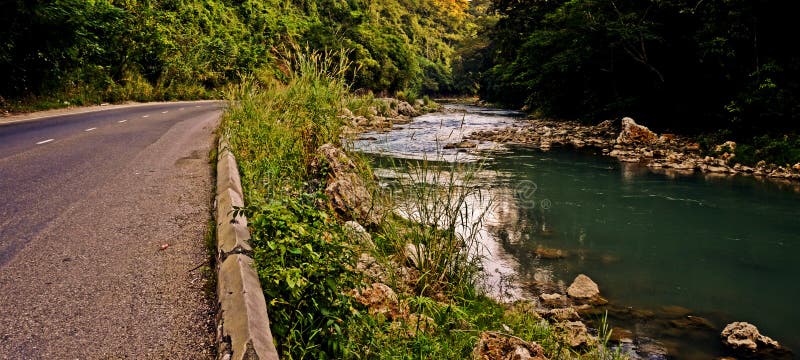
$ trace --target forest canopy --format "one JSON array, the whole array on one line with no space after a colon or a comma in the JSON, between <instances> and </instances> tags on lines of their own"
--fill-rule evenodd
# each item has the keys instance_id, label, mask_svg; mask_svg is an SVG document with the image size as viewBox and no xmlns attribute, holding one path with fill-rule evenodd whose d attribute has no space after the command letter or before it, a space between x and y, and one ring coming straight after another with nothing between
<instances>
[{"instance_id":1,"label":"forest canopy","mask_svg":"<svg viewBox=\"0 0 800 360\"><path fill-rule=\"evenodd\" d=\"M495 0L491 7L500 19L489 31L490 45L482 49L482 56L489 57L488 66L480 70L481 95L486 99L514 106L526 105L546 116L590 121L627 116L645 119L648 124L662 129L688 132L727 129L735 135L744 136L757 132L783 132L796 129L800 112L800 78L800 48L791 25L794 12L788 1L752 0L703 1L698 0Z\"/></svg>"},{"instance_id":2,"label":"forest canopy","mask_svg":"<svg viewBox=\"0 0 800 360\"><path fill-rule=\"evenodd\" d=\"M279 78L281 61L292 49L345 50L352 65L350 76L351 89L390 94L400 91L418 95L478 95L491 102L517 108L526 107L539 116L595 122L629 115L663 131L708 133L722 129L737 140L756 134L796 132L800 110L800 47L791 27L793 12L789 1L767 0L331 0L93 0L15 1L0 2L0 33L4 39L0 52L0 108L22 99L44 97L80 103L106 101L177 99L217 96L212 92L253 72L270 73Z\"/></svg>"},{"instance_id":3,"label":"forest canopy","mask_svg":"<svg viewBox=\"0 0 800 360\"><path fill-rule=\"evenodd\" d=\"M409 91L418 93L452 91L453 77L451 63L454 46L467 26L467 0L393 0L379 1L357 0L246 0L238 1L216 0L90 0L22 1L3 1L0 5L0 33L4 40L0 52L0 97L8 100L50 94L60 94L67 98L93 93L109 101L194 97L254 71L271 70L277 72L279 61L290 48L346 50L355 68L351 79L354 89L362 88L377 92Z\"/></svg>"}]
</instances>

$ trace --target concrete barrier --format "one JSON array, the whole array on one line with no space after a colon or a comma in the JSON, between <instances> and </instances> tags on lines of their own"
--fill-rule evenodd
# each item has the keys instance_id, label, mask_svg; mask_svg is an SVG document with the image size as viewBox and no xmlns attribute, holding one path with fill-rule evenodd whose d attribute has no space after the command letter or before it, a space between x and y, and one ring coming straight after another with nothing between
<instances>
[{"instance_id":1,"label":"concrete barrier","mask_svg":"<svg viewBox=\"0 0 800 360\"><path fill-rule=\"evenodd\" d=\"M217 291L219 306L217 317L217 330L218 360L241 360L246 359L277 360L278 356L270 330L265 298L251 257L252 249L249 243L250 235L247 226L247 219L243 216L233 217L234 207L244 207L242 188L236 160L225 140L221 139L218 148L216 206L217 242Z\"/></svg>"}]
</instances>

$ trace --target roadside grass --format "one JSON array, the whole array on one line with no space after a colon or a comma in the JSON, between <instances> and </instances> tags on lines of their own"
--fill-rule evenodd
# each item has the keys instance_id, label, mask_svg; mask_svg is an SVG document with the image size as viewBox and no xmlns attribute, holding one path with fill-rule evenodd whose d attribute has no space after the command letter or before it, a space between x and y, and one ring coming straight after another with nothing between
<instances>
[{"instance_id":1,"label":"roadside grass","mask_svg":"<svg viewBox=\"0 0 800 360\"><path fill-rule=\"evenodd\" d=\"M511 331L516 336L539 342L552 358L613 359L609 356L592 356L599 350L585 349L578 353L563 344L562 334L527 308L502 305L481 294L475 285L480 276L477 240L474 235L486 204L470 207L480 193L473 171L454 164L428 162L408 167L395 196L384 193L388 209L381 224L370 228L375 245L367 249L345 227L330 206L323 192L328 173L314 166L317 149L326 142L346 147L348 141L342 139L343 121L338 117L345 107L361 112L376 104L372 96L352 97L343 76L348 67L345 56L329 53L299 51L284 62L280 81L268 73L251 75L228 92L231 104L223 119L220 134L228 138L240 168L247 207L239 210L248 217L254 250L254 260L268 304L272 330L280 356L285 359L457 359L470 358L481 331ZM374 282L356 268L365 249L386 270L387 284L397 292L397 316L374 313L356 300L353 291ZM364 180L376 191L380 189L365 158L351 154ZM415 276L399 271L409 268L407 252L409 244L417 249Z\"/></svg>"}]
</instances>

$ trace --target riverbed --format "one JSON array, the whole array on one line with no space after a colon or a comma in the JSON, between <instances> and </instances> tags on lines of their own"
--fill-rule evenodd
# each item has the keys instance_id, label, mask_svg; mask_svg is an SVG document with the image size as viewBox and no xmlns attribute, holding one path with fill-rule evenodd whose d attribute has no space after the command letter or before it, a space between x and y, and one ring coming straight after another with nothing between
<instances>
[{"instance_id":1,"label":"riverbed","mask_svg":"<svg viewBox=\"0 0 800 360\"><path fill-rule=\"evenodd\" d=\"M562 291L577 274L586 274L599 284L602 295L610 302L602 311L608 311L610 326L632 333L635 342L627 347L666 350L671 358L711 358L725 354L718 335L729 321L750 321L764 333L792 349L800 349L800 333L794 326L800 322L800 314L793 305L800 296L795 259L800 249L800 193L784 190L777 184L750 177L713 177L700 174L679 176L655 173L639 164L625 164L599 154L565 149L541 150L511 147L485 142L472 149L443 149L445 145L459 142L471 132L512 125L521 114L507 111L448 104L445 112L425 115L389 132L368 134L354 144L356 148L379 158L433 159L479 163L484 190L491 194L492 204L481 234L488 258L485 262L488 292L503 300L533 297L544 291ZM559 256L541 256L555 251Z\"/></svg>"}]
</instances>

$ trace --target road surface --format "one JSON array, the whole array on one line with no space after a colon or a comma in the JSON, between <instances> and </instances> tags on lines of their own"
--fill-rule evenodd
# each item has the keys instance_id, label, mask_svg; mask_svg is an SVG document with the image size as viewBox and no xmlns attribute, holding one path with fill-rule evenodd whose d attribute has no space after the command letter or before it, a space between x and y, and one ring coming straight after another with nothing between
<instances>
[{"instance_id":1,"label":"road surface","mask_svg":"<svg viewBox=\"0 0 800 360\"><path fill-rule=\"evenodd\" d=\"M0 322L0 359L193 359L213 357L213 310L204 292L208 273L196 268L208 259L204 241L211 217L212 177L209 155L221 111L219 102L158 103L0 125Z\"/></svg>"}]
</instances>

